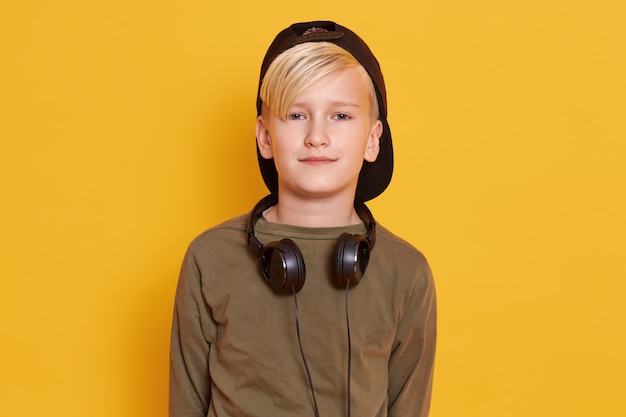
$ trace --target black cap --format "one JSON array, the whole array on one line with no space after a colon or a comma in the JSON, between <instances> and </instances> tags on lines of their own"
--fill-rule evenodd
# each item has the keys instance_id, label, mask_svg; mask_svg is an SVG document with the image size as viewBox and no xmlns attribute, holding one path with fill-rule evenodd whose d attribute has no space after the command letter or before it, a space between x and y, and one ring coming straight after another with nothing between
<instances>
[{"instance_id":1,"label":"black cap","mask_svg":"<svg viewBox=\"0 0 626 417\"><path fill-rule=\"evenodd\" d=\"M387 119L387 108L385 84L379 63L365 42L357 35L347 28L330 21L314 21L294 24L280 32L269 47L262 64L259 83L259 91L267 69L273 60L284 51L298 44L309 42L324 41L334 43L352 54L355 58L366 70L373 82L379 106L379 118L383 126L383 132L380 139L380 150L377 159L373 162L364 161L359 177L356 193L355 200L362 202L368 201L380 195L387 187L391 180L393 169L393 151L391 134ZM278 176L273 159L266 159L262 157L257 146L258 161L263 179L270 192L274 194L278 194ZM261 115L262 103L261 99L257 93L257 115Z\"/></svg>"}]
</instances>

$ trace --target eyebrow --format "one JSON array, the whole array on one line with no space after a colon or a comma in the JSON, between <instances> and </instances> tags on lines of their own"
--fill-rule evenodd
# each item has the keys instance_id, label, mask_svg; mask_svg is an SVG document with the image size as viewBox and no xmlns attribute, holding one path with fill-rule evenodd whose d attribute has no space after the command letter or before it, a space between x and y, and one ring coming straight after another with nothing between
<instances>
[{"instance_id":1,"label":"eyebrow","mask_svg":"<svg viewBox=\"0 0 626 417\"><path fill-rule=\"evenodd\" d=\"M358 102L354 102L335 100L337 101L331 101L329 104L332 106L349 107L353 107L357 108L362 107L360 103ZM304 101L294 101L291 105L290 107L299 106L306 106L308 102Z\"/></svg>"}]
</instances>

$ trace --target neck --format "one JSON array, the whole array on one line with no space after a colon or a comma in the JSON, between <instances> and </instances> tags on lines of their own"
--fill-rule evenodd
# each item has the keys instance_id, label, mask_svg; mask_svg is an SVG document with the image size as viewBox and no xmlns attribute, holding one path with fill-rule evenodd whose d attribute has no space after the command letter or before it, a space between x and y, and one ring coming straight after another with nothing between
<instances>
[{"instance_id":1,"label":"neck","mask_svg":"<svg viewBox=\"0 0 626 417\"><path fill-rule=\"evenodd\" d=\"M272 222L305 227L338 227L357 224L361 222L359 217L354 208L353 198L311 199L303 199L280 195L278 203L270 210L266 214L266 218Z\"/></svg>"}]
</instances>

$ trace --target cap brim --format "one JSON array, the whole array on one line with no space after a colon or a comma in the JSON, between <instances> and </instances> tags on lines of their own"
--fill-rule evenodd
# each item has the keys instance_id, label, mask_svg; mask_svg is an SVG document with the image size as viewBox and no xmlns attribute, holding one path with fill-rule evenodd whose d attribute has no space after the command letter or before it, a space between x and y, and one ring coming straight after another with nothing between
<instances>
[{"instance_id":1,"label":"cap brim","mask_svg":"<svg viewBox=\"0 0 626 417\"><path fill-rule=\"evenodd\" d=\"M383 119L383 133L380 139L380 150L377 159L373 162L369 162L365 161L361 169L355 197L355 201L365 202L373 199L385 191L391 180L394 164L392 139L390 129L386 119Z\"/></svg>"}]
</instances>

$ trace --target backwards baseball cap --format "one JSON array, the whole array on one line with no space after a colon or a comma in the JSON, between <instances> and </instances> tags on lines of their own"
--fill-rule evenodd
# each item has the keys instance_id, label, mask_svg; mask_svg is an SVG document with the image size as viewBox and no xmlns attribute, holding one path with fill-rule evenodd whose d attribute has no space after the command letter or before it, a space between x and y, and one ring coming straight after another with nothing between
<instances>
[{"instance_id":1,"label":"backwards baseball cap","mask_svg":"<svg viewBox=\"0 0 626 417\"><path fill-rule=\"evenodd\" d=\"M284 51L296 45L307 42L318 42L322 41L334 43L349 52L364 68L372 79L378 102L379 112L379 118L383 126L383 132L380 139L380 150L377 159L373 162L364 161L359 176L355 200L362 202L368 201L380 195L387 187L391 180L393 169L393 151L391 134L387 119L387 112L386 91L383 77L379 63L365 42L356 34L347 28L330 21L314 21L294 24L280 32L273 41L266 54L261 67L259 86L259 91L266 72L273 60ZM273 159L266 159L262 157L257 146L258 161L263 179L270 192L274 194L278 194L278 175ZM262 101L257 93L257 115L261 115L262 107Z\"/></svg>"}]
</instances>

